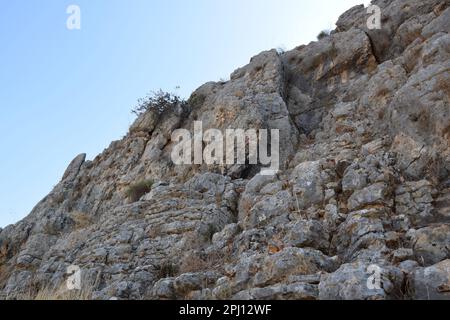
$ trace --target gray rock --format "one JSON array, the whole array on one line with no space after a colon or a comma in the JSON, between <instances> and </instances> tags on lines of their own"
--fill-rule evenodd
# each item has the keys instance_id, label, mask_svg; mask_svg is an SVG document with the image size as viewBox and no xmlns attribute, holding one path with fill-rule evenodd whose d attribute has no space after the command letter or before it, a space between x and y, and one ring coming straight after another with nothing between
<instances>
[{"instance_id":1,"label":"gray rock","mask_svg":"<svg viewBox=\"0 0 450 320\"><path fill-rule=\"evenodd\" d=\"M69 165L64 174L62 180L66 180L71 181L76 178L81 168L81 167L84 163L86 158L86 154L80 154L72 160L72 161Z\"/></svg>"},{"instance_id":2,"label":"gray rock","mask_svg":"<svg viewBox=\"0 0 450 320\"><path fill-rule=\"evenodd\" d=\"M316 300L318 296L318 291L317 286L309 284L299 283L292 283L294 284L280 285L273 286L262 288L255 288L248 290L242 291L234 295L231 299L238 300Z\"/></svg>"},{"instance_id":3,"label":"gray rock","mask_svg":"<svg viewBox=\"0 0 450 320\"><path fill-rule=\"evenodd\" d=\"M450 31L450 8L448 8L435 19L432 22L425 26L422 32L422 35L427 38L430 37L435 34L441 32L447 32L447 34L449 29Z\"/></svg>"},{"instance_id":4,"label":"gray rock","mask_svg":"<svg viewBox=\"0 0 450 320\"><path fill-rule=\"evenodd\" d=\"M174 279L162 279L155 283L155 284L151 290L150 296L153 297L160 299L172 299L176 298L175 290L174 285Z\"/></svg>"},{"instance_id":5,"label":"gray rock","mask_svg":"<svg viewBox=\"0 0 450 320\"><path fill-rule=\"evenodd\" d=\"M410 281L410 294L413 299L422 300L450 300L450 260L446 260L430 267L417 269L412 275Z\"/></svg>"},{"instance_id":6,"label":"gray rock","mask_svg":"<svg viewBox=\"0 0 450 320\"><path fill-rule=\"evenodd\" d=\"M403 248L402 248L395 250L393 253L393 258L392 256L393 263L397 263L407 261L407 260L412 261L410 260L414 258L414 251L411 249Z\"/></svg>"},{"instance_id":7,"label":"gray rock","mask_svg":"<svg viewBox=\"0 0 450 320\"><path fill-rule=\"evenodd\" d=\"M436 192L430 182L426 180L414 182L409 182L397 188L395 200L397 213L403 215L408 216L411 221L415 224L423 224L433 220L434 212L434 208L433 203Z\"/></svg>"},{"instance_id":8,"label":"gray rock","mask_svg":"<svg viewBox=\"0 0 450 320\"><path fill-rule=\"evenodd\" d=\"M345 220L339 227L332 240L332 244L336 247L338 254L346 261L352 261L357 258L360 253L365 249L370 249L370 255L376 256L375 252L381 252L385 250L385 240L383 220L386 218L387 213L386 210L373 208L374 209L367 209L350 213ZM358 258L364 261L362 257Z\"/></svg>"},{"instance_id":9,"label":"gray rock","mask_svg":"<svg viewBox=\"0 0 450 320\"><path fill-rule=\"evenodd\" d=\"M300 209L304 209L312 205L321 203L324 199L324 185L326 182L321 175L322 171L321 163L319 161L315 162L306 162L298 165L292 173L290 183L292 184L294 196L297 197Z\"/></svg>"},{"instance_id":10,"label":"gray rock","mask_svg":"<svg viewBox=\"0 0 450 320\"><path fill-rule=\"evenodd\" d=\"M205 289L209 286L213 286L220 277L220 275L216 273L212 272L207 272L203 273L193 273L185 274L181 275L174 279L173 283L173 287L175 291L177 296L187 296L189 292Z\"/></svg>"},{"instance_id":11,"label":"gray rock","mask_svg":"<svg viewBox=\"0 0 450 320\"><path fill-rule=\"evenodd\" d=\"M366 187L368 183L368 175L364 170L360 168L360 169L349 168L345 173L343 178L342 181L342 188L344 192L351 192L355 191L360 190Z\"/></svg>"},{"instance_id":12,"label":"gray rock","mask_svg":"<svg viewBox=\"0 0 450 320\"><path fill-rule=\"evenodd\" d=\"M415 269L419 268L419 263L416 261L411 260L407 260L400 263L398 267L404 274L408 274L412 273Z\"/></svg>"},{"instance_id":13,"label":"gray rock","mask_svg":"<svg viewBox=\"0 0 450 320\"><path fill-rule=\"evenodd\" d=\"M291 275L304 275L313 274L321 270L333 271L336 267L337 260L326 256L319 251L310 249L288 248L282 251L267 257L262 262L262 269L255 276L253 284L258 287L265 286L279 282L283 279Z\"/></svg>"},{"instance_id":14,"label":"gray rock","mask_svg":"<svg viewBox=\"0 0 450 320\"><path fill-rule=\"evenodd\" d=\"M362 6L354 7L341 16L330 36L283 53L272 50L256 55L248 64L232 73L229 81L209 82L197 89L187 103L173 106L163 113L148 110L138 117L124 138L114 142L90 162L81 154L71 162L59 183L22 221L0 230L0 298L17 299L46 288L63 286L69 265L80 266L84 282L93 290L92 299L406 299L405 284L412 284L411 298L446 298L447 264L444 260L450 258L448 244L450 208L448 184L450 169L449 127L450 39L448 32L449 2L440 0L376 1L383 13L382 30L367 30L367 10ZM194 121L202 121L204 129L280 129L280 170L273 176L260 176L261 165L174 165L170 157L175 144L170 137L175 129L192 130ZM369 291L367 268L373 263L382 267L382 289ZM127 194L137 182L151 180L155 184L137 201L130 204Z\"/></svg>"},{"instance_id":15,"label":"gray rock","mask_svg":"<svg viewBox=\"0 0 450 320\"><path fill-rule=\"evenodd\" d=\"M374 286L369 286L368 283L373 283L370 277L375 274L369 269L370 265L363 264L359 262L354 262L356 263L342 265L336 272L322 276L319 286L319 298L322 300L374 300L387 299L391 294L395 292L395 280L394 283L389 279L389 271L379 267L381 279L379 289Z\"/></svg>"},{"instance_id":16,"label":"gray rock","mask_svg":"<svg viewBox=\"0 0 450 320\"><path fill-rule=\"evenodd\" d=\"M321 223L317 221L300 220L295 223L288 225L287 228L289 231L285 238L284 242L288 245L295 247L303 248L305 247L316 248L325 252L329 249L330 245L329 239L329 235Z\"/></svg>"},{"instance_id":17,"label":"gray rock","mask_svg":"<svg viewBox=\"0 0 450 320\"><path fill-rule=\"evenodd\" d=\"M389 197L391 191L389 186L385 183L378 183L373 185L372 185L361 190L356 192L349 198L348 205L349 210L361 209L367 206L377 204L383 204L387 203L389 206L390 202Z\"/></svg>"},{"instance_id":18,"label":"gray rock","mask_svg":"<svg viewBox=\"0 0 450 320\"><path fill-rule=\"evenodd\" d=\"M416 231L413 235L412 243L414 244L414 253L417 261L426 265L433 265L446 259L450 258L450 225L441 225L437 226L427 227Z\"/></svg>"}]
</instances>

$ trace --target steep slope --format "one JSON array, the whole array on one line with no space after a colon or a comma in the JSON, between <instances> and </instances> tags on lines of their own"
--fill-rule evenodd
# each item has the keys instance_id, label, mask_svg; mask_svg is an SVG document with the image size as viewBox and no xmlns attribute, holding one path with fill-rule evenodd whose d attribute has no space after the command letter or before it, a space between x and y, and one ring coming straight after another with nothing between
<instances>
[{"instance_id":1,"label":"steep slope","mask_svg":"<svg viewBox=\"0 0 450 320\"><path fill-rule=\"evenodd\" d=\"M253 58L249 65L235 71L227 82L205 84L194 92L187 105L171 109L163 114L150 110L138 118L124 139L115 142L92 161L85 161L85 154L75 158L54 190L36 206L26 219L0 231L0 293L2 298L19 298L28 293L63 286L68 265L76 265L82 269L82 285L90 288L94 299L177 299L182 298L215 299L235 298L248 299L450 299L450 215L449 211L450 133L450 2L439 0L381 0L372 2L382 8L382 30L368 30L366 24L369 16L363 6L354 7L342 15L331 36L285 53L266 51ZM204 128L280 129L281 170L276 176L261 176L257 165L202 166L178 166L171 163L172 131L181 128L192 130L194 121L202 121ZM126 195L127 188L137 182L150 179L155 181L150 191L134 203ZM373 265L379 267L381 286L371 290L367 284Z\"/></svg>"}]
</instances>

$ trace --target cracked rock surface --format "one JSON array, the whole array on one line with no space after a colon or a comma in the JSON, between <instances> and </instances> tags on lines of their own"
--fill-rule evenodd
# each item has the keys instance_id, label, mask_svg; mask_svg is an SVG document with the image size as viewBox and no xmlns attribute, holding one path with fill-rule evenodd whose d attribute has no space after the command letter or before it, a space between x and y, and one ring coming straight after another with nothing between
<instances>
[{"instance_id":1,"label":"cracked rock surface","mask_svg":"<svg viewBox=\"0 0 450 320\"><path fill-rule=\"evenodd\" d=\"M82 283L90 287L94 299L450 299L450 2L446 0L374 0L382 11L382 30L367 30L367 13L363 6L353 7L340 17L336 29L328 37L284 53L273 50L259 54L246 66L232 73L229 82L206 83L194 92L187 105L161 115L148 111L139 117L122 140L114 142L91 162L82 154L72 161L59 183L24 220L0 230L0 299L19 299L32 290L65 285L67 266L76 265L82 269ZM215 166L175 166L171 160L173 130L183 128L192 131L194 121L203 121L203 128L280 129L281 170L275 176L260 176L258 167L253 165ZM133 183L150 179L155 182L149 192L133 203L127 198L126 190ZM374 290L367 286L372 265L379 266L381 286Z\"/></svg>"}]
</instances>

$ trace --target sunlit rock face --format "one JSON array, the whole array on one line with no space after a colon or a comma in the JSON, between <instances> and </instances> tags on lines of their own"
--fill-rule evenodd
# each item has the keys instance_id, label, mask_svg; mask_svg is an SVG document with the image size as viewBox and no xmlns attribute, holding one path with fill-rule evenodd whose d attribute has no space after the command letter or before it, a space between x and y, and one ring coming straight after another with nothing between
<instances>
[{"instance_id":1,"label":"sunlit rock face","mask_svg":"<svg viewBox=\"0 0 450 320\"><path fill-rule=\"evenodd\" d=\"M273 50L259 54L246 66L235 71L227 82L207 83L195 91L186 105L175 107L162 114L150 110L139 117L122 140L114 142L91 162L78 155L69 166L61 181L23 221L0 230L0 297L10 299L26 297L44 290L65 291L68 266L78 266L81 271L82 292L94 299L450 299L450 176L450 9L448 0L379 1L372 2L381 8L381 29L369 29L366 22L369 16L363 6L354 7L341 16L334 31L323 39L284 53ZM175 129L192 130L195 121L201 121L205 129L280 129L280 171L272 176L259 175L260 167L253 165L174 165L170 155L176 143L170 138ZM153 184L132 202L127 191L134 183L151 180Z\"/></svg>"}]
</instances>

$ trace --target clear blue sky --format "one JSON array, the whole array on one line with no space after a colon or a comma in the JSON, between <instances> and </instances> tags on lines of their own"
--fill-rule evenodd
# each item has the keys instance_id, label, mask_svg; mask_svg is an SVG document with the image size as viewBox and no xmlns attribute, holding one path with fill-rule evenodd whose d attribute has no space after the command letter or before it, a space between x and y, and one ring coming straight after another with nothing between
<instances>
[{"instance_id":1,"label":"clear blue sky","mask_svg":"<svg viewBox=\"0 0 450 320\"><path fill-rule=\"evenodd\" d=\"M228 77L233 70L246 64L252 56L264 50L280 47L287 49L315 40L316 35L323 29L331 29L340 14L352 6L364 2L363 0L170 0L1 0L0 5L0 145L2 150L0 158L0 227L16 222L26 216L37 202L46 195L60 179L68 163L79 153L86 153L91 160L113 141L122 138L134 118L130 111L138 99L151 90L162 89L172 91L179 86L178 94L188 98L190 92L205 82ZM68 30L66 9L71 3L81 7L81 30Z\"/></svg>"}]
</instances>

